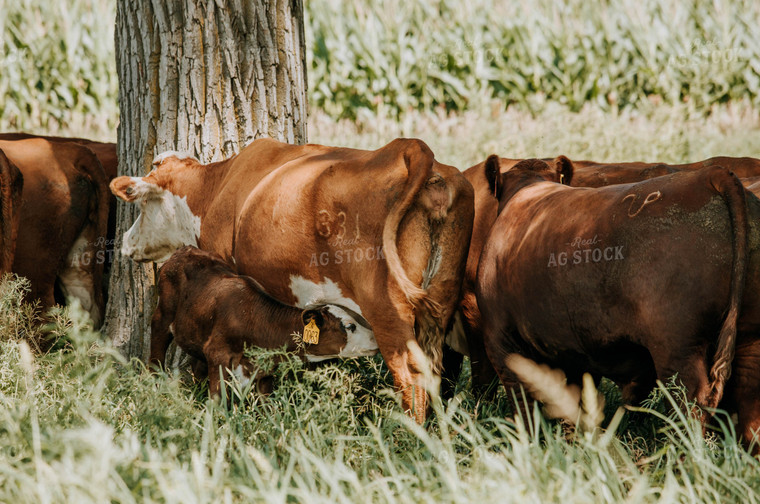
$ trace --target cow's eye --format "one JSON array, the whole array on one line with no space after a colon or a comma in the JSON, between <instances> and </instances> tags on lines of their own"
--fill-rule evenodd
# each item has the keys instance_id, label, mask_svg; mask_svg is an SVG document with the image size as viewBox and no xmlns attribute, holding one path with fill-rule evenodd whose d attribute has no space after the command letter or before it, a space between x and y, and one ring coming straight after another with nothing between
<instances>
[{"instance_id":1,"label":"cow's eye","mask_svg":"<svg viewBox=\"0 0 760 504\"><path fill-rule=\"evenodd\" d=\"M353 332L356 330L356 325L353 323L349 323L346 327L347 330Z\"/></svg>"}]
</instances>

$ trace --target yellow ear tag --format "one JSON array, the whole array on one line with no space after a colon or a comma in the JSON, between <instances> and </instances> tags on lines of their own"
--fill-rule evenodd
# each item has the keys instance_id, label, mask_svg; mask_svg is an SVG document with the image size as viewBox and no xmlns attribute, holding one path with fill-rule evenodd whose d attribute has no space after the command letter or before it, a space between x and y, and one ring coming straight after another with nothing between
<instances>
[{"instance_id":1,"label":"yellow ear tag","mask_svg":"<svg viewBox=\"0 0 760 504\"><path fill-rule=\"evenodd\" d=\"M309 344L317 344L319 341L319 336L320 330L316 324L314 319L311 319L309 323L304 327L303 336L303 342Z\"/></svg>"}]
</instances>

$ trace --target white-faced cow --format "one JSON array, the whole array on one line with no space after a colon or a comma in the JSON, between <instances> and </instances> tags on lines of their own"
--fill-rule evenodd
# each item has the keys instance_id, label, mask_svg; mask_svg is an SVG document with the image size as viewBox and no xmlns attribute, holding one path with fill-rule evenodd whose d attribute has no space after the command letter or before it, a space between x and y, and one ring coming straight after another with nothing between
<instances>
[{"instance_id":1,"label":"white-faced cow","mask_svg":"<svg viewBox=\"0 0 760 504\"><path fill-rule=\"evenodd\" d=\"M377 352L377 345L370 330L357 324L350 314L340 307L327 305L311 309L303 309L283 304L266 294L258 283L250 277L236 274L218 255L189 246L179 250L161 267L157 287L160 300L152 317L150 364L163 365L167 349L172 339L187 353L208 365L209 375L209 391L212 396L219 396L221 380L230 372L236 374L243 384L254 380L258 393L271 392L271 375L257 368L256 364L243 355L246 348L285 348L290 352L297 352L309 362L344 356L372 355ZM303 337L301 346L292 338L295 333L304 333L312 320L319 331L315 342Z\"/></svg>"},{"instance_id":2,"label":"white-faced cow","mask_svg":"<svg viewBox=\"0 0 760 504\"><path fill-rule=\"evenodd\" d=\"M505 386L512 387L517 380L504 361L512 352L563 370L571 383L579 383L583 372L611 378L623 387L624 399L633 402L642 399L657 380L676 374L699 405L738 410L740 432L748 441L760 430L760 370L756 364L760 351L760 201L744 190L738 178L720 166L672 174L638 183L596 188L573 188L557 183L561 180L572 182L572 164L565 160L553 168L541 160L524 160L502 175L495 157L486 162L485 173L490 190L498 202L498 215L483 248L478 269L476 291L488 356Z\"/></svg>"},{"instance_id":3,"label":"white-faced cow","mask_svg":"<svg viewBox=\"0 0 760 504\"><path fill-rule=\"evenodd\" d=\"M104 266L94 259L102 251L108 216L108 188L101 164L91 150L74 143L60 143L39 139L0 141L0 149L20 171L23 177L23 186L20 203L15 211L18 223L12 271L29 279L32 285L26 301L39 300L43 310L55 305L55 286L57 282L66 300L76 297L91 316L96 326L101 323L104 306L101 277Z\"/></svg>"},{"instance_id":4,"label":"white-faced cow","mask_svg":"<svg viewBox=\"0 0 760 504\"><path fill-rule=\"evenodd\" d=\"M438 163L429 148L417 139L398 139L375 152L313 145L298 146L260 138L226 161L202 165L194 159L171 154L157 157L153 171L143 178L118 177L110 184L114 194L127 202L140 202L142 213L124 237L123 252L138 261L162 261L182 245L193 244L219 254L242 274L254 277L270 295L282 302L302 308L323 305L341 306L357 317L357 321L369 327L402 395L402 403L421 423L427 411L427 394L420 385L424 364L415 360L407 344L416 341L431 358L438 373L443 336L459 298L462 274L472 226L473 200L471 186L456 168Z\"/></svg>"}]
</instances>

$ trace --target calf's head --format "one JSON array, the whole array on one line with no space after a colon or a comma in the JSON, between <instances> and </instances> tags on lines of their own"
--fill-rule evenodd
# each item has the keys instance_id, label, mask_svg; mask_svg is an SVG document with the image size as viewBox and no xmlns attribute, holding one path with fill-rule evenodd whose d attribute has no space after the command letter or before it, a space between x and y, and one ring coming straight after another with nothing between
<instances>
[{"instance_id":1,"label":"calf's head","mask_svg":"<svg viewBox=\"0 0 760 504\"><path fill-rule=\"evenodd\" d=\"M573 163L565 156L558 156L551 164L539 159L527 159L519 161L508 171L500 174L500 166L499 157L491 154L485 162L485 176L488 182L490 193L500 202L499 210L519 190L534 183L547 181L570 185L574 171Z\"/></svg>"},{"instance_id":2,"label":"calf's head","mask_svg":"<svg viewBox=\"0 0 760 504\"><path fill-rule=\"evenodd\" d=\"M373 355L379 350L372 331L361 317L357 316L347 309L336 305L327 305L311 309L305 309L302 313L302 320L305 326L313 319L320 331L319 342L315 344L304 343L305 354L308 361L318 361L338 357L355 357Z\"/></svg>"},{"instance_id":3,"label":"calf's head","mask_svg":"<svg viewBox=\"0 0 760 504\"><path fill-rule=\"evenodd\" d=\"M168 259L174 251L186 245L197 245L201 224L200 217L194 215L187 203L187 198L178 196L169 190L169 186L176 186L177 178L181 176L181 168L188 163L187 158L181 158L174 155L169 156L161 155L154 162L155 169L145 177L133 177L123 176L115 178L109 186L113 194L126 202L139 204L141 212L130 229L123 236L122 253L136 261L145 262L153 261L162 262Z\"/></svg>"}]
</instances>

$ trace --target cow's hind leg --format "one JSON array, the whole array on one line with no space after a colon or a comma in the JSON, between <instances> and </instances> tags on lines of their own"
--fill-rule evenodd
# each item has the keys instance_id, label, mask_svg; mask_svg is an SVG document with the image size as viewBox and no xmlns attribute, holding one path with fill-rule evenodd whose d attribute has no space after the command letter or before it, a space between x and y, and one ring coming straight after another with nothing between
<instances>
[{"instance_id":1,"label":"cow's hind leg","mask_svg":"<svg viewBox=\"0 0 760 504\"><path fill-rule=\"evenodd\" d=\"M658 379L664 382L673 375L677 375L677 379L686 388L688 400L696 400L697 405L701 407L707 405L711 391L707 359L707 345L690 348L674 350L670 352L655 353L652 355ZM704 426L711 416L706 410L701 412L694 411L693 413L699 414Z\"/></svg>"},{"instance_id":2,"label":"cow's hind leg","mask_svg":"<svg viewBox=\"0 0 760 504\"><path fill-rule=\"evenodd\" d=\"M499 379L509 395L514 395L515 401L515 413L527 420L533 409L534 400L529 394L525 393L517 376L507 365L507 359L512 354L527 355L527 351L522 351L517 344L520 338L517 331L504 325L496 327L484 327L483 336L484 347L488 358Z\"/></svg>"},{"instance_id":3,"label":"cow's hind leg","mask_svg":"<svg viewBox=\"0 0 760 504\"><path fill-rule=\"evenodd\" d=\"M75 241L65 260L64 264L58 276L59 284L68 304L73 299L78 299L83 309L89 313L95 327L99 327L102 322L102 317L104 309L99 270L102 273L102 263L98 264L102 258L98 254L99 247L83 233Z\"/></svg>"},{"instance_id":4,"label":"cow's hind leg","mask_svg":"<svg viewBox=\"0 0 760 504\"><path fill-rule=\"evenodd\" d=\"M760 454L760 340L756 340L741 342L737 345L736 353L733 363L733 372L730 384L730 400L735 404L738 415L738 433L742 438L745 446L749 446L754 438L753 455Z\"/></svg>"}]
</instances>

